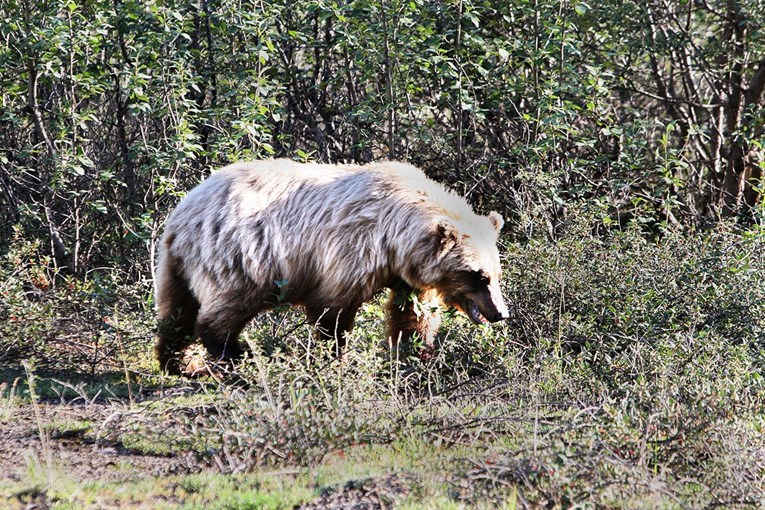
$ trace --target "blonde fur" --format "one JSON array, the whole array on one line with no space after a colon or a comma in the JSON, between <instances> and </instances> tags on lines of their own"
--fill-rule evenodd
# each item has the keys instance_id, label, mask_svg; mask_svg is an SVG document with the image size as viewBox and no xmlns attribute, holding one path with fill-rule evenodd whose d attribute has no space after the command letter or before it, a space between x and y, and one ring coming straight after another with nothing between
<instances>
[{"instance_id":1,"label":"blonde fur","mask_svg":"<svg viewBox=\"0 0 765 510\"><path fill-rule=\"evenodd\" d=\"M311 320L326 323L327 329L350 330L357 307L380 289L401 282L412 289L423 290L438 288L438 282L457 270L486 271L498 280L500 267L496 243L502 217L477 216L464 199L426 177L422 171L409 164L388 161L364 166L301 164L285 159L232 164L218 171L190 192L168 218L161 244L156 278L160 339L157 351L161 361L172 371L178 371L172 360L178 350L187 344L191 336L199 335L212 354L228 357L239 355L235 337L250 317L277 304L281 291L285 303L303 306ZM196 315L193 335L188 322L191 315Z\"/></svg>"}]
</instances>

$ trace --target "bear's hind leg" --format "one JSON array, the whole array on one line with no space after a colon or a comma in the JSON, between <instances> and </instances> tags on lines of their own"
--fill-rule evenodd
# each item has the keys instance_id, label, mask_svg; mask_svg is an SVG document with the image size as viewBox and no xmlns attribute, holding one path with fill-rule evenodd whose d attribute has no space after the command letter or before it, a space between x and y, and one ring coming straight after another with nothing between
<instances>
[{"instance_id":1,"label":"bear's hind leg","mask_svg":"<svg viewBox=\"0 0 765 510\"><path fill-rule=\"evenodd\" d=\"M222 306L208 307L203 307L197 319L196 328L196 334L200 339L210 356L217 360L235 360L241 357L244 352L238 340L239 335L249 321L261 310L257 307L253 308L238 304L227 304ZM228 303L237 302L234 300L230 301L222 300L219 302Z\"/></svg>"},{"instance_id":2,"label":"bear's hind leg","mask_svg":"<svg viewBox=\"0 0 765 510\"><path fill-rule=\"evenodd\" d=\"M317 306L306 306L306 315L309 323L315 326L318 337L324 340L335 340L335 355L339 357L346 343L346 336L353 328L356 314L360 305L358 303L344 307L336 308L324 308Z\"/></svg>"},{"instance_id":3,"label":"bear's hind leg","mask_svg":"<svg viewBox=\"0 0 765 510\"><path fill-rule=\"evenodd\" d=\"M158 326L155 353L162 370L169 374L178 375L182 373L181 361L182 351L194 341L194 327L200 305L194 297L185 281L177 269L179 262L168 259L162 260L157 277Z\"/></svg>"}]
</instances>

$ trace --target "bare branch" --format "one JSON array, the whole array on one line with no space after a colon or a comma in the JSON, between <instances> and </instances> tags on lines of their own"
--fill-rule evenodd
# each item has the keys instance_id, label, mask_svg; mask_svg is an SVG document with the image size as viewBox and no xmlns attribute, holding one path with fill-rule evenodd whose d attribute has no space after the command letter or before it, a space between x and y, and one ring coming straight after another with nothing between
<instances>
[{"instance_id":1,"label":"bare branch","mask_svg":"<svg viewBox=\"0 0 765 510\"><path fill-rule=\"evenodd\" d=\"M712 110L716 108L728 106L725 101L705 103L701 103L681 98L661 96L650 92L632 87L620 87L618 90L635 93L653 99L664 102L675 104L682 104L699 108Z\"/></svg>"}]
</instances>

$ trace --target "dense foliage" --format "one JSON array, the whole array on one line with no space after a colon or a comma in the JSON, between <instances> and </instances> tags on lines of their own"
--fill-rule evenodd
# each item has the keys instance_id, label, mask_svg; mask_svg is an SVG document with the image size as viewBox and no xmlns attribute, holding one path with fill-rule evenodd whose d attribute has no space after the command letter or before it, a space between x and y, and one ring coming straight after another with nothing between
<instances>
[{"instance_id":1,"label":"dense foliage","mask_svg":"<svg viewBox=\"0 0 765 510\"><path fill-rule=\"evenodd\" d=\"M539 218L553 235L573 204L585 199L595 210L595 221L622 225L632 220L688 224L742 214L749 217L759 202L763 131L762 91L765 80L765 5L761 0L694 2L565 2L542 0L499 3L463 1L258 1L201 0L195 2L116 0L1 0L0 7L0 230L4 246L17 226L23 239L38 239L54 266L79 275L105 265L119 265L134 279L148 274L164 215L183 193L217 166L238 159L282 156L334 162L400 158L422 165L433 176L454 186L481 206L494 206L520 221L520 233L528 236Z\"/></svg>"}]
</instances>

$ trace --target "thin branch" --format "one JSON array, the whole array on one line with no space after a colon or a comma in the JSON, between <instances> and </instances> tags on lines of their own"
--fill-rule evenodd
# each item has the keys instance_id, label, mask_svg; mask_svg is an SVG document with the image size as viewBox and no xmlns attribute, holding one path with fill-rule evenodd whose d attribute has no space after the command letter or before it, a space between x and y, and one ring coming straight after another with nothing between
<instances>
[{"instance_id":1,"label":"thin branch","mask_svg":"<svg viewBox=\"0 0 765 510\"><path fill-rule=\"evenodd\" d=\"M711 110L720 107L724 107L728 105L725 101L706 103L700 103L686 99L673 97L665 97L643 90L631 87L617 87L617 90L639 94L646 97L660 101L673 104L682 104L699 108Z\"/></svg>"}]
</instances>

